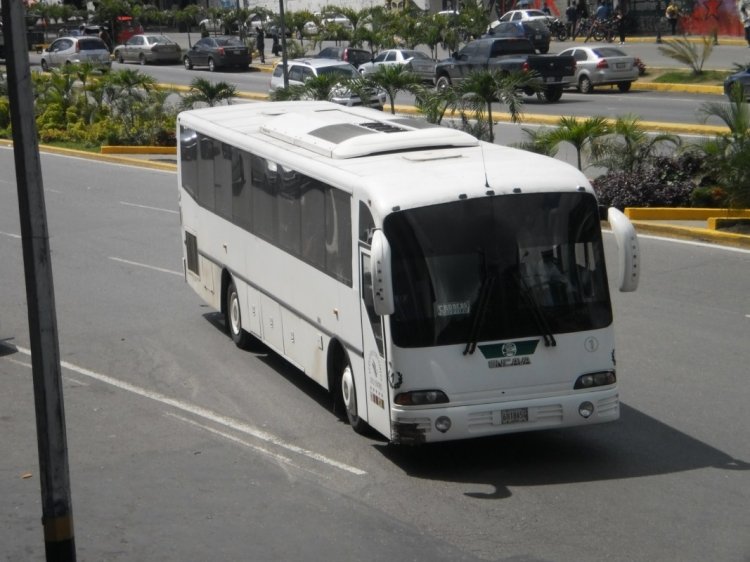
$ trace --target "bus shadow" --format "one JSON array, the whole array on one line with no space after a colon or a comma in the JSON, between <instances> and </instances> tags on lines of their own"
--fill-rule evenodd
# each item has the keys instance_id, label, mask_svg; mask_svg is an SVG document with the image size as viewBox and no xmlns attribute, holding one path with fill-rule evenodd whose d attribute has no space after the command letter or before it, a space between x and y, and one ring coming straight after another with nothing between
<instances>
[{"instance_id":1,"label":"bus shadow","mask_svg":"<svg viewBox=\"0 0 750 562\"><path fill-rule=\"evenodd\" d=\"M460 483L489 485L495 489L491 493L465 492L466 496L481 499L503 499L511 496L510 487L601 481L659 475L711 467L727 470L749 471L750 463L733 457L622 403L620 422L589 427L526 433L424 446L414 448L375 444L375 448L409 475L418 478Z\"/></svg>"}]
</instances>

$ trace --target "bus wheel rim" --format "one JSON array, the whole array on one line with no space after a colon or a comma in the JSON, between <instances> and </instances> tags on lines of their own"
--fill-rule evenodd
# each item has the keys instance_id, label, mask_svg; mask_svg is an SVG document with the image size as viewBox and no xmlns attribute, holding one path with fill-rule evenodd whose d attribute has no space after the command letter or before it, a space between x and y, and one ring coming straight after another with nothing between
<instances>
[{"instance_id":1,"label":"bus wheel rim","mask_svg":"<svg viewBox=\"0 0 750 562\"><path fill-rule=\"evenodd\" d=\"M352 412L355 404L356 404L354 396L354 384L351 370L348 366L342 374L341 387L343 400L347 411Z\"/></svg>"}]
</instances>

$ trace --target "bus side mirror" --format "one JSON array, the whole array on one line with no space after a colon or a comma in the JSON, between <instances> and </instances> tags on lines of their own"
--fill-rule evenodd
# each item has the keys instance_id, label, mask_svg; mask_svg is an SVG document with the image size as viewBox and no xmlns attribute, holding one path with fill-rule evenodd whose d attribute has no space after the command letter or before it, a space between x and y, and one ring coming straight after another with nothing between
<instances>
[{"instance_id":1,"label":"bus side mirror","mask_svg":"<svg viewBox=\"0 0 750 562\"><path fill-rule=\"evenodd\" d=\"M371 265L373 300L373 305L376 314L380 316L389 315L394 312L394 303L392 281L391 252L389 242L381 230L374 230L371 243Z\"/></svg>"},{"instance_id":2,"label":"bus side mirror","mask_svg":"<svg viewBox=\"0 0 750 562\"><path fill-rule=\"evenodd\" d=\"M608 220L615 238L618 249L619 275L619 291L624 292L631 292L637 290L640 273L640 258L639 245L635 229L630 220L616 208L612 207L608 211Z\"/></svg>"}]
</instances>

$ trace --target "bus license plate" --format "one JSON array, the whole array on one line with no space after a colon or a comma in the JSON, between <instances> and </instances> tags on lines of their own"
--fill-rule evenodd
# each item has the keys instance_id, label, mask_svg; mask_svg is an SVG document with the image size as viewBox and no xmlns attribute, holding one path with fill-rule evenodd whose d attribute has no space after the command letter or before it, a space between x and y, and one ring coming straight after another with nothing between
<instances>
[{"instance_id":1,"label":"bus license plate","mask_svg":"<svg viewBox=\"0 0 750 562\"><path fill-rule=\"evenodd\" d=\"M516 409L501 410L501 424L509 424L527 422L528 420L528 408L514 408Z\"/></svg>"}]
</instances>

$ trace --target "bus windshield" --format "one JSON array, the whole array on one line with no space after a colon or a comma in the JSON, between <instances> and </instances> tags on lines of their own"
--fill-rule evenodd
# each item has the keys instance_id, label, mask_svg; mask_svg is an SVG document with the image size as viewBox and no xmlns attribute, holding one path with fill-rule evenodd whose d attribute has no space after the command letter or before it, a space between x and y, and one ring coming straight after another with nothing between
<instances>
[{"instance_id":1,"label":"bus windshield","mask_svg":"<svg viewBox=\"0 0 750 562\"><path fill-rule=\"evenodd\" d=\"M568 192L494 196L460 201L396 212L385 218L384 231L391 245L395 310L390 319L393 343L400 347L423 347L539 336L603 328L613 322L596 201L592 194Z\"/></svg>"}]
</instances>

